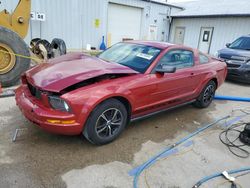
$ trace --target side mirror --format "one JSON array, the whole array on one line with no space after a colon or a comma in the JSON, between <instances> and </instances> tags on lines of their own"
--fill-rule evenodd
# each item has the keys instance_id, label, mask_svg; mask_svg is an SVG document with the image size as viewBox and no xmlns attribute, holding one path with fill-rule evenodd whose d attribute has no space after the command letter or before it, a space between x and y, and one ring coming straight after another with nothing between
<instances>
[{"instance_id":1,"label":"side mirror","mask_svg":"<svg viewBox=\"0 0 250 188\"><path fill-rule=\"evenodd\" d=\"M156 69L156 72L159 73L164 73L162 74L167 73L172 73L176 72L176 67L172 66L163 65L159 65Z\"/></svg>"},{"instance_id":2,"label":"side mirror","mask_svg":"<svg viewBox=\"0 0 250 188\"><path fill-rule=\"evenodd\" d=\"M227 43L226 46L228 49L230 47L231 43Z\"/></svg>"}]
</instances>

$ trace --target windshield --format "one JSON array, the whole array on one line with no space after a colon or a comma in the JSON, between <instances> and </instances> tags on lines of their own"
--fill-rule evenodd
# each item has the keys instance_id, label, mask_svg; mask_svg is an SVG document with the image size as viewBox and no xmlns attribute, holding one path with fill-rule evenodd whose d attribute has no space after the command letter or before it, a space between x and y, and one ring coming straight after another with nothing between
<instances>
[{"instance_id":1,"label":"windshield","mask_svg":"<svg viewBox=\"0 0 250 188\"><path fill-rule=\"evenodd\" d=\"M250 50L250 37L241 37L239 38L232 43L229 47L229 48L234 49Z\"/></svg>"},{"instance_id":2,"label":"windshield","mask_svg":"<svg viewBox=\"0 0 250 188\"><path fill-rule=\"evenodd\" d=\"M106 61L111 62L118 63L125 66L129 67L132 69L141 73L145 72L152 62L158 55L161 51L160 49L154 47L137 44L127 43L119 43L114 45L110 48L101 53L98 57Z\"/></svg>"}]
</instances>

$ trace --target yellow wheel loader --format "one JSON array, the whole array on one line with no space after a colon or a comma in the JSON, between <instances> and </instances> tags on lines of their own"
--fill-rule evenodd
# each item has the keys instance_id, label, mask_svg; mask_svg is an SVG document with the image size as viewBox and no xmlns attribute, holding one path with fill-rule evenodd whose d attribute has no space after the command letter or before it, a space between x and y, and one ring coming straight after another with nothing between
<instances>
[{"instance_id":1,"label":"yellow wheel loader","mask_svg":"<svg viewBox=\"0 0 250 188\"><path fill-rule=\"evenodd\" d=\"M0 83L5 87L13 85L17 83L20 78L21 74L29 68L30 64L30 59L24 57L30 57L29 48L23 40L27 34L29 26L30 13L31 7L31 0L20 0L16 8L12 14L8 13L6 9L0 12Z\"/></svg>"}]
</instances>

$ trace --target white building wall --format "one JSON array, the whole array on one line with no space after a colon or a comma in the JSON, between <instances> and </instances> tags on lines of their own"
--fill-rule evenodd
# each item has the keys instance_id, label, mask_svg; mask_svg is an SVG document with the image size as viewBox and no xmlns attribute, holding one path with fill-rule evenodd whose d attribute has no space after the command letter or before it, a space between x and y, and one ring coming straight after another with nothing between
<instances>
[{"instance_id":1,"label":"white building wall","mask_svg":"<svg viewBox=\"0 0 250 188\"><path fill-rule=\"evenodd\" d=\"M107 26L108 2L121 4L129 6L139 7L143 9L142 18L140 39L146 39L147 37L150 24L154 24L161 28L157 33L161 33L162 28L160 20L166 18L170 11L170 7L139 0L68 0L32 0L32 6L31 11L45 13L46 15L46 22L32 21L30 23L30 30L25 40L28 44L32 38L42 38L48 40L50 43L53 38L61 38L65 40L66 44L69 49L79 49L86 48L86 44L90 44L93 46L98 48L101 42L102 36L107 36ZM9 12L13 12L19 0L1 0L0 10L6 7ZM95 19L100 19L100 25L97 29L95 25ZM169 23L164 27L168 32ZM176 9L172 7L172 11ZM168 35L167 31L164 35ZM162 38L158 37L158 41ZM148 14L149 12L149 16L145 16Z\"/></svg>"},{"instance_id":2,"label":"white building wall","mask_svg":"<svg viewBox=\"0 0 250 188\"><path fill-rule=\"evenodd\" d=\"M219 18L174 18L172 23L171 30L171 37L170 41L172 42L174 41L175 29L177 27L185 27L184 45L186 45L194 48L198 48L198 47L200 32L201 27L214 27L214 28L211 45L210 48L210 54L215 54L216 51L225 47L225 44L234 41L234 40L242 35L245 35L250 34L250 17L221 17Z\"/></svg>"}]
</instances>

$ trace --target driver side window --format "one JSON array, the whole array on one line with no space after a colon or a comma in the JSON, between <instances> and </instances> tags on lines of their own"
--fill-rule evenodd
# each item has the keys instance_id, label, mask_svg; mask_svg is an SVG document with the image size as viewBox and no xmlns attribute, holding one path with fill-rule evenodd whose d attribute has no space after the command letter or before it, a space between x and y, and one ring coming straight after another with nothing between
<instances>
[{"instance_id":1,"label":"driver side window","mask_svg":"<svg viewBox=\"0 0 250 188\"><path fill-rule=\"evenodd\" d=\"M176 67L176 69L180 69L184 68L191 67L194 65L194 57L193 52L188 50L183 50L179 49L177 50L172 50L168 52L163 56L159 62L159 65L164 65Z\"/></svg>"}]
</instances>

